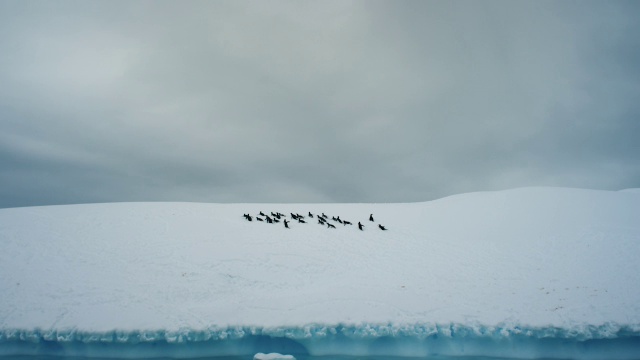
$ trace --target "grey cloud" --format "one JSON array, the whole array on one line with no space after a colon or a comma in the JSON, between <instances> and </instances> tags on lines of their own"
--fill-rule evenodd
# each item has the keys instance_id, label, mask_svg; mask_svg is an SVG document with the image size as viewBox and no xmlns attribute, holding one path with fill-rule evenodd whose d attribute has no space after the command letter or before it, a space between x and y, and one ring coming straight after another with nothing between
<instances>
[{"instance_id":1,"label":"grey cloud","mask_svg":"<svg viewBox=\"0 0 640 360\"><path fill-rule=\"evenodd\" d=\"M350 202L422 201L461 192L535 185L572 186L613 189L639 186L638 107L636 99L640 85L637 6L636 2L564 2L456 1L446 2L382 1L274 2L142 1L136 2L30 1L0 3L0 156L4 188L0 206L14 206L101 201Z\"/></svg>"}]
</instances>

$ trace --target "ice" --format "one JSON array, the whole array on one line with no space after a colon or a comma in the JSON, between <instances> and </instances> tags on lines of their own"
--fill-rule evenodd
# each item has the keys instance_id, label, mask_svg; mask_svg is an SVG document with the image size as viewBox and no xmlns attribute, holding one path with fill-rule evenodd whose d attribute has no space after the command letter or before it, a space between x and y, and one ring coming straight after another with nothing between
<instances>
[{"instance_id":1,"label":"ice","mask_svg":"<svg viewBox=\"0 0 640 360\"><path fill-rule=\"evenodd\" d=\"M640 329L607 324L600 326L579 326L572 328L532 328L503 325L490 327L478 325L472 327L456 324L375 325L371 324L329 326L317 324L300 327L266 328L256 327L242 327L222 328L197 331L186 329L179 331L143 331L95 333L72 330L66 332L46 331L23 332L19 331L5 331L0 334L0 355L67 356L106 358L197 358L221 356L250 356L257 353L270 353L289 354L296 357L344 355L360 357L365 356L400 356L404 357L465 356L533 359L537 358L558 359L640 359Z\"/></svg>"},{"instance_id":2,"label":"ice","mask_svg":"<svg viewBox=\"0 0 640 360\"><path fill-rule=\"evenodd\" d=\"M254 355L254 360L295 360L295 357L291 355L284 355L277 353L272 353L266 354L262 353L258 353Z\"/></svg>"},{"instance_id":3,"label":"ice","mask_svg":"<svg viewBox=\"0 0 640 360\"><path fill-rule=\"evenodd\" d=\"M401 356L456 355L531 358L640 359L640 231L638 190L606 191L556 188L526 188L505 191L462 194L428 202L396 204L212 204L190 203L120 203L0 209L0 355L48 355L138 358L161 357L183 358L281 353L301 358L308 355ZM330 229L310 220L305 225L291 220L290 213L309 214L336 216L355 223ZM245 220L244 213L254 216L261 211L286 213L291 227ZM363 232L357 229L358 220L366 226ZM390 230L378 230L379 222ZM368 221L372 212L376 222Z\"/></svg>"}]
</instances>

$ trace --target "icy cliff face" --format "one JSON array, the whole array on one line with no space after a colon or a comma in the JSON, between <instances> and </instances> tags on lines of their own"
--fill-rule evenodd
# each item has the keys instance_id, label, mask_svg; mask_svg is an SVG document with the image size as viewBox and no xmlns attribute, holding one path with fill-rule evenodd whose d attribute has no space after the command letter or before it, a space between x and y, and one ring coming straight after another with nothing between
<instances>
[{"instance_id":1,"label":"icy cliff face","mask_svg":"<svg viewBox=\"0 0 640 360\"><path fill-rule=\"evenodd\" d=\"M191 358L222 356L249 356L256 353L281 353L303 358L308 355L389 356L414 357L437 356L484 356L529 359L543 358L554 359L640 359L640 328L622 327L611 324L568 329L558 328L526 328L509 326L497 327L450 325L407 325L401 326L364 324L357 326L334 326L311 325L302 327L280 328L241 327L195 331L186 329L175 331L144 331L95 333L78 331L34 331L30 332L6 330L0 333L0 356L13 355L55 355L112 358L154 358L158 357Z\"/></svg>"}]
</instances>

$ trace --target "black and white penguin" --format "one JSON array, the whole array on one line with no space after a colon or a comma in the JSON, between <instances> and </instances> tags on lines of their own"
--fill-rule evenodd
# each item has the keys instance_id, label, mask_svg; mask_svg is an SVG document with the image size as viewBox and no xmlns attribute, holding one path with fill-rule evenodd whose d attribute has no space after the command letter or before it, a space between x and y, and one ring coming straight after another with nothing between
<instances>
[{"instance_id":1,"label":"black and white penguin","mask_svg":"<svg viewBox=\"0 0 640 360\"><path fill-rule=\"evenodd\" d=\"M380 224L378 225L381 230L388 230L382 225Z\"/></svg>"},{"instance_id":2,"label":"black and white penguin","mask_svg":"<svg viewBox=\"0 0 640 360\"><path fill-rule=\"evenodd\" d=\"M359 221L358 224L359 230L363 230L364 225L362 225Z\"/></svg>"},{"instance_id":3,"label":"black and white penguin","mask_svg":"<svg viewBox=\"0 0 640 360\"><path fill-rule=\"evenodd\" d=\"M372 215L371 213L369 219L369 220L373 222L374 220L373 216Z\"/></svg>"}]
</instances>

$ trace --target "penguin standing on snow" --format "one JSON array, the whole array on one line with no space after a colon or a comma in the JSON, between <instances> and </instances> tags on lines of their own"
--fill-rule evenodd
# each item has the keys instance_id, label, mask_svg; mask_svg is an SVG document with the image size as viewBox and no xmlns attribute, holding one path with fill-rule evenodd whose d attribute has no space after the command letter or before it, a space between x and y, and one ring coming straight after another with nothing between
<instances>
[{"instance_id":1,"label":"penguin standing on snow","mask_svg":"<svg viewBox=\"0 0 640 360\"><path fill-rule=\"evenodd\" d=\"M358 223L359 230L361 230L362 231L364 226L359 222Z\"/></svg>"},{"instance_id":2,"label":"penguin standing on snow","mask_svg":"<svg viewBox=\"0 0 640 360\"><path fill-rule=\"evenodd\" d=\"M285 218L284 220L284 224L285 228L289 228L288 223L288 222Z\"/></svg>"},{"instance_id":3,"label":"penguin standing on snow","mask_svg":"<svg viewBox=\"0 0 640 360\"><path fill-rule=\"evenodd\" d=\"M373 222L374 220L373 216L372 215L371 213L369 219L369 220Z\"/></svg>"}]
</instances>

